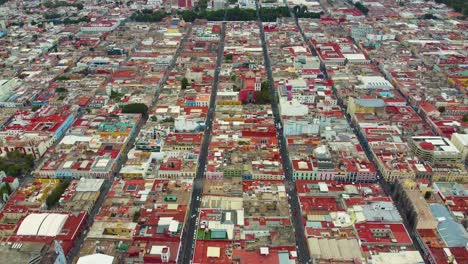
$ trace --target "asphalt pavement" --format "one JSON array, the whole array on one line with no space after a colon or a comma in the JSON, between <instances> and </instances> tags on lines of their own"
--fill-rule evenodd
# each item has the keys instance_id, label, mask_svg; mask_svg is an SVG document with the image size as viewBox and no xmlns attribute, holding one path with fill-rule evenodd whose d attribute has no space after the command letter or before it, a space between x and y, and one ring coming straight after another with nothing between
<instances>
[{"instance_id":1,"label":"asphalt pavement","mask_svg":"<svg viewBox=\"0 0 468 264\"><path fill-rule=\"evenodd\" d=\"M379 183L386 195L390 197L394 197L391 188L391 184L385 180L375 160L367 140L366 138L358 126L356 126L352 120L350 115L346 111L346 107L342 99L338 95L336 90L333 86L333 93L341 109L345 112L345 116L348 122L349 126L353 129L354 133L357 137L365 153L368 158L373 164L377 171L377 183ZM297 18L291 8L289 8L291 16L294 18L297 27L299 31L302 36L304 41L308 46L314 56L317 56L318 54L314 46L310 42L306 36ZM403 217L405 226L409 233L413 241L416 241L416 237L410 226L408 224L405 217ZM418 109L409 103L409 98L400 92L402 91L397 90L406 100L409 105L420 115L423 120L427 123L425 118L419 113ZM326 78L328 79L327 71L324 63L321 62L320 69ZM414 243L415 247L419 250L424 257L424 252L418 243ZM383 76L386 76L384 72L379 68ZM432 131L437 135L438 133L431 127ZM287 1L285 0L283 1L287 6ZM329 13L328 10L324 9L326 13Z\"/></svg>"},{"instance_id":2,"label":"asphalt pavement","mask_svg":"<svg viewBox=\"0 0 468 264\"><path fill-rule=\"evenodd\" d=\"M278 136L281 159L285 175L285 185L289 200L292 223L294 227L298 262L302 264L309 263L311 260L305 236L304 227L299 200L297 194L295 183L292 174L292 168L287 147L286 138L284 137L282 124L274 85L274 81L271 69L271 65L265 38L265 35L260 15L260 7L257 0L255 2L260 35L263 51L265 66L268 80L270 84L270 92L273 99L271 104Z\"/></svg>"},{"instance_id":3,"label":"asphalt pavement","mask_svg":"<svg viewBox=\"0 0 468 264\"><path fill-rule=\"evenodd\" d=\"M82 232L67 256L67 263L72 263L74 258L78 255L86 237L87 232L92 225L96 216L98 213L111 187L114 180L114 176L119 172L122 166L128 158L127 154L129 150L133 147L135 140L144 124L147 122L143 119L136 125L135 132L131 137L125 149L125 153L122 153L120 160L118 162L116 167L113 172L111 179L106 179L102 190L99 197L91 211L88 215L87 221L87 225L84 231ZM183 43L187 40L187 36L191 33L192 27L190 27L185 35L182 39L165 73L154 90L154 96L152 102L151 108L156 104L159 97L160 86L165 83L175 65L175 63L183 47Z\"/></svg>"},{"instance_id":4,"label":"asphalt pavement","mask_svg":"<svg viewBox=\"0 0 468 264\"><path fill-rule=\"evenodd\" d=\"M190 202L188 218L183 228L181 239L181 243L177 263L182 264L187 264L191 262L194 251L198 212L202 195L203 186L205 175L205 171L206 159L208 155L208 148L211 141L212 126L216 105L216 99L218 88L221 65L223 59L226 22L222 22L222 26L220 36L220 42L218 48L216 66L214 76L213 87L211 93L209 108L206 124L207 124L204 135L199 156L197 171L193 184L191 201Z\"/></svg>"}]
</instances>

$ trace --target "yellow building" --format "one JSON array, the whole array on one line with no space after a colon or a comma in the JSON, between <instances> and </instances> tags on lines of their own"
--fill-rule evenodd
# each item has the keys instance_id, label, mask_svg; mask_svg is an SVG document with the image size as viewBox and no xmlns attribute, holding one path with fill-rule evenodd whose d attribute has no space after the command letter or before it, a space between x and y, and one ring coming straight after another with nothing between
<instances>
[{"instance_id":1,"label":"yellow building","mask_svg":"<svg viewBox=\"0 0 468 264\"><path fill-rule=\"evenodd\" d=\"M362 98L355 99L357 98L350 97L348 100L348 112L352 115L356 113L369 114L373 114L375 115L380 114L385 112L385 102L381 99L371 98L373 99L360 99Z\"/></svg>"}]
</instances>

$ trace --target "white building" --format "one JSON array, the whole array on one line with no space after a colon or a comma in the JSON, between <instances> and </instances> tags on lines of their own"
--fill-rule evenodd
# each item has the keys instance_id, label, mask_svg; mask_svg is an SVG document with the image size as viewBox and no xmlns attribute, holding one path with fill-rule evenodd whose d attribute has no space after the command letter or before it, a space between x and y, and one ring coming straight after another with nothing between
<instances>
[{"instance_id":1,"label":"white building","mask_svg":"<svg viewBox=\"0 0 468 264\"><path fill-rule=\"evenodd\" d=\"M462 153L462 160L465 161L467 160L468 154L468 136L467 134L463 134L456 133L452 134L451 141L456 148Z\"/></svg>"},{"instance_id":2,"label":"white building","mask_svg":"<svg viewBox=\"0 0 468 264\"><path fill-rule=\"evenodd\" d=\"M297 100L293 99L289 100L287 98L281 97L279 101L280 105L280 114L283 116L304 116L308 114L309 110L308 106L302 104Z\"/></svg>"},{"instance_id":3,"label":"white building","mask_svg":"<svg viewBox=\"0 0 468 264\"><path fill-rule=\"evenodd\" d=\"M114 263L114 257L112 256L97 253L97 254L88 255L80 257L77 262L77 264L93 264L97 263L102 264L110 264Z\"/></svg>"},{"instance_id":4,"label":"white building","mask_svg":"<svg viewBox=\"0 0 468 264\"><path fill-rule=\"evenodd\" d=\"M110 32L116 29L119 25L119 21L111 20L103 20L99 21L94 21L89 23L84 26L82 26L80 30L83 32L91 33L102 32Z\"/></svg>"},{"instance_id":5,"label":"white building","mask_svg":"<svg viewBox=\"0 0 468 264\"><path fill-rule=\"evenodd\" d=\"M319 133L320 127L320 121L319 119L309 120L302 120L288 119L283 121L284 131L284 132L286 136L295 135L301 135L305 134L310 135L316 135Z\"/></svg>"},{"instance_id":6,"label":"white building","mask_svg":"<svg viewBox=\"0 0 468 264\"><path fill-rule=\"evenodd\" d=\"M383 77L379 76L357 76L357 78L360 82L360 84L355 86L358 89L380 89L389 90L394 89L393 85Z\"/></svg>"},{"instance_id":7,"label":"white building","mask_svg":"<svg viewBox=\"0 0 468 264\"><path fill-rule=\"evenodd\" d=\"M352 54L343 54L347 61L347 63L352 64L369 64L370 62L370 61L364 54L358 53L359 54L354 53Z\"/></svg>"},{"instance_id":8,"label":"white building","mask_svg":"<svg viewBox=\"0 0 468 264\"><path fill-rule=\"evenodd\" d=\"M250 9L256 9L255 2L254 0L240 0L238 1L239 7L239 8Z\"/></svg>"},{"instance_id":9,"label":"white building","mask_svg":"<svg viewBox=\"0 0 468 264\"><path fill-rule=\"evenodd\" d=\"M205 119L201 117L193 117L182 115L177 117L176 117L174 121L174 126L176 131L197 131L201 129L201 127L203 127L205 123Z\"/></svg>"},{"instance_id":10,"label":"white building","mask_svg":"<svg viewBox=\"0 0 468 264\"><path fill-rule=\"evenodd\" d=\"M6 80L4 79L0 79L0 101L4 101L8 99L12 94L13 89L15 88L18 82L17 79L13 78L13 79Z\"/></svg>"},{"instance_id":11,"label":"white building","mask_svg":"<svg viewBox=\"0 0 468 264\"><path fill-rule=\"evenodd\" d=\"M447 138L435 136L418 136L412 137L409 141L409 145L414 153L423 160L430 162L433 164L451 164L460 162L462 157L461 153L453 143Z\"/></svg>"}]
</instances>

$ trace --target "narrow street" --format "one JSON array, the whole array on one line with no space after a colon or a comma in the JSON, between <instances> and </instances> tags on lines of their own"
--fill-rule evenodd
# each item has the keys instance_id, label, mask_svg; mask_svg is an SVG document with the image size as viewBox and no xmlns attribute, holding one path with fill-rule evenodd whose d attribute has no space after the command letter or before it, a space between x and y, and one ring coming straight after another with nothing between
<instances>
[{"instance_id":1,"label":"narrow street","mask_svg":"<svg viewBox=\"0 0 468 264\"><path fill-rule=\"evenodd\" d=\"M265 38L265 35L261 19L259 2L256 0L256 8L261 41L262 43L265 66L270 87L271 98L273 98L271 105L277 131L277 137L278 137L281 159L285 175L285 185L289 200L290 210L292 223L295 231L295 237L298 261L302 264L310 263L311 259L309 253L305 236L304 226L303 224L299 200L297 194L295 183L292 173L292 167L289 156L286 139L283 133L283 129L277 100L276 99L275 85L271 69L270 59L268 54L268 50Z\"/></svg>"},{"instance_id":2,"label":"narrow street","mask_svg":"<svg viewBox=\"0 0 468 264\"><path fill-rule=\"evenodd\" d=\"M104 185L99 197L90 213L89 213L87 221L86 230L80 234L80 236L75 243L75 245L70 251L67 257L67 262L72 263L74 258L78 256L80 248L83 244L87 234L87 232L92 225L96 216L98 213L114 181L114 178L104 180ZM161 79L158 83L154 90L154 96L152 101L152 105L148 108L150 109L156 104L159 97L159 92L160 88L166 81L174 67L178 57L188 36L193 28L190 27L185 35L182 39L165 73ZM135 140L144 124L145 124L146 120L142 119L137 125L136 123L135 131L127 144L125 151L122 155L114 171L114 175L116 177L122 166L126 161L128 152L134 145Z\"/></svg>"},{"instance_id":3,"label":"narrow street","mask_svg":"<svg viewBox=\"0 0 468 264\"><path fill-rule=\"evenodd\" d=\"M342 99L338 95L336 90L333 86L333 94L337 100L338 104L344 113L349 125L353 130L359 141L367 157L373 164L377 171L377 183L379 183L386 195L393 198L393 192L392 194L391 184L385 180L375 160L367 140L366 138L359 128L352 122L351 117L347 112L347 109ZM294 18L296 25L298 29L301 34L304 41L307 45L314 56L318 56L317 52L308 39L305 34L300 24L298 19L291 8L289 8L290 14ZM416 238L405 217L403 217L404 221L403 222L410 235L413 242L415 242ZM320 69L324 75L328 79L329 79L325 65L321 60ZM409 102L407 97L405 97L399 90L395 90L399 93L404 97L409 105L417 112L417 109L412 106ZM416 243L413 243L422 255L424 253L420 246ZM385 73L381 72L383 76L387 79ZM424 118L421 117L425 123L426 122ZM329 13L328 10L325 10L326 13ZM287 1L284 1L286 5L287 5ZM398 208L400 212L401 213L400 207ZM432 132L437 135L435 131Z\"/></svg>"},{"instance_id":4,"label":"narrow street","mask_svg":"<svg viewBox=\"0 0 468 264\"><path fill-rule=\"evenodd\" d=\"M209 147L211 140L212 127L216 105L216 98L218 89L220 69L223 58L225 33L226 27L226 22L222 22L222 26L220 36L220 40L218 48L216 66L214 73L214 80L210 98L209 109L206 121L207 125L204 134L198 161L196 176L193 183L192 195L188 212L188 218L185 224L181 238L181 245L177 263L183 264L190 263L194 252L198 210L200 205L205 175L205 168Z\"/></svg>"}]
</instances>

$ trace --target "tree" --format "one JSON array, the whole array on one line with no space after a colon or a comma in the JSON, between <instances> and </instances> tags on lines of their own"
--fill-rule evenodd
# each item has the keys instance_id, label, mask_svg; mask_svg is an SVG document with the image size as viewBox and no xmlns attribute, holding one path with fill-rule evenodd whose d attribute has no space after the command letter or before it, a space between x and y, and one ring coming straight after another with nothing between
<instances>
[{"instance_id":1,"label":"tree","mask_svg":"<svg viewBox=\"0 0 468 264\"><path fill-rule=\"evenodd\" d=\"M142 103L134 103L132 104L128 104L124 106L123 105L122 112L125 113L140 113L146 119L148 116L148 106Z\"/></svg>"},{"instance_id":2,"label":"tree","mask_svg":"<svg viewBox=\"0 0 468 264\"><path fill-rule=\"evenodd\" d=\"M6 153L6 157L0 157L0 171L4 171L10 176L20 176L23 174L29 173L32 169L34 165L34 157L31 155L26 155L17 150Z\"/></svg>"},{"instance_id":3,"label":"tree","mask_svg":"<svg viewBox=\"0 0 468 264\"><path fill-rule=\"evenodd\" d=\"M432 194L431 193L430 191L426 191L424 195L424 197L426 200L430 199Z\"/></svg>"},{"instance_id":4,"label":"tree","mask_svg":"<svg viewBox=\"0 0 468 264\"><path fill-rule=\"evenodd\" d=\"M184 90L188 87L186 86L190 86L189 85L188 79L184 77L181 81L181 89Z\"/></svg>"},{"instance_id":5,"label":"tree","mask_svg":"<svg viewBox=\"0 0 468 264\"><path fill-rule=\"evenodd\" d=\"M270 84L269 81L263 81L261 85L261 89L256 95L255 104L270 104L271 102L271 98L270 87L269 89Z\"/></svg>"},{"instance_id":6,"label":"tree","mask_svg":"<svg viewBox=\"0 0 468 264\"><path fill-rule=\"evenodd\" d=\"M56 78L56 81L65 81L70 80L70 78L66 76L60 76Z\"/></svg>"},{"instance_id":7,"label":"tree","mask_svg":"<svg viewBox=\"0 0 468 264\"><path fill-rule=\"evenodd\" d=\"M434 19L434 20L438 19L435 15L428 13L427 13L423 15L423 19Z\"/></svg>"},{"instance_id":8,"label":"tree","mask_svg":"<svg viewBox=\"0 0 468 264\"><path fill-rule=\"evenodd\" d=\"M16 176L14 177L20 176L22 171L22 167L20 165L14 164L10 164L7 169L6 174L10 176Z\"/></svg>"},{"instance_id":9,"label":"tree","mask_svg":"<svg viewBox=\"0 0 468 264\"><path fill-rule=\"evenodd\" d=\"M164 119L160 122L164 123L167 123L174 122L174 118L172 117L168 117Z\"/></svg>"},{"instance_id":10,"label":"tree","mask_svg":"<svg viewBox=\"0 0 468 264\"><path fill-rule=\"evenodd\" d=\"M438 109L438 110L440 113L444 113L446 109L446 107L444 106L440 106Z\"/></svg>"},{"instance_id":11,"label":"tree","mask_svg":"<svg viewBox=\"0 0 468 264\"><path fill-rule=\"evenodd\" d=\"M158 121L157 117L153 115L152 117L151 115L151 121L156 122Z\"/></svg>"},{"instance_id":12,"label":"tree","mask_svg":"<svg viewBox=\"0 0 468 264\"><path fill-rule=\"evenodd\" d=\"M55 89L55 92L58 93L63 93L67 92L67 89L63 87L59 87Z\"/></svg>"},{"instance_id":13,"label":"tree","mask_svg":"<svg viewBox=\"0 0 468 264\"><path fill-rule=\"evenodd\" d=\"M44 18L49 20L52 19L60 18L61 16L60 14L56 13L45 13L43 16Z\"/></svg>"},{"instance_id":14,"label":"tree","mask_svg":"<svg viewBox=\"0 0 468 264\"><path fill-rule=\"evenodd\" d=\"M116 101L120 101L121 99L124 95L124 94L117 92L116 92L112 90L111 93L110 98Z\"/></svg>"},{"instance_id":15,"label":"tree","mask_svg":"<svg viewBox=\"0 0 468 264\"><path fill-rule=\"evenodd\" d=\"M225 60L228 61L232 61L233 59L233 54L226 54L225 56Z\"/></svg>"},{"instance_id":16,"label":"tree","mask_svg":"<svg viewBox=\"0 0 468 264\"><path fill-rule=\"evenodd\" d=\"M35 112L42 107L40 106L42 105L33 105L31 109L31 111Z\"/></svg>"},{"instance_id":17,"label":"tree","mask_svg":"<svg viewBox=\"0 0 468 264\"><path fill-rule=\"evenodd\" d=\"M468 114L465 114L462 119L462 122L468 122Z\"/></svg>"},{"instance_id":18,"label":"tree","mask_svg":"<svg viewBox=\"0 0 468 264\"><path fill-rule=\"evenodd\" d=\"M70 183L70 180L62 180L47 197L46 200L46 204L48 208L52 207L53 206L59 201L61 196L65 191Z\"/></svg>"},{"instance_id":19,"label":"tree","mask_svg":"<svg viewBox=\"0 0 468 264\"><path fill-rule=\"evenodd\" d=\"M140 216L140 211L136 211L133 216L133 222L137 222Z\"/></svg>"},{"instance_id":20,"label":"tree","mask_svg":"<svg viewBox=\"0 0 468 264\"><path fill-rule=\"evenodd\" d=\"M137 22L159 22L163 20L166 16L166 13L163 11L157 11L153 12L152 10L145 9L141 11L137 11L130 16L130 19Z\"/></svg>"},{"instance_id":21,"label":"tree","mask_svg":"<svg viewBox=\"0 0 468 264\"><path fill-rule=\"evenodd\" d=\"M5 187L6 185L6 189L9 195L10 193L11 195L12 190L10 185L11 184L7 183L6 183Z\"/></svg>"},{"instance_id":22,"label":"tree","mask_svg":"<svg viewBox=\"0 0 468 264\"><path fill-rule=\"evenodd\" d=\"M366 7L360 2L357 2L353 5L358 9L365 15L367 15L369 11L370 10Z\"/></svg>"}]
</instances>

